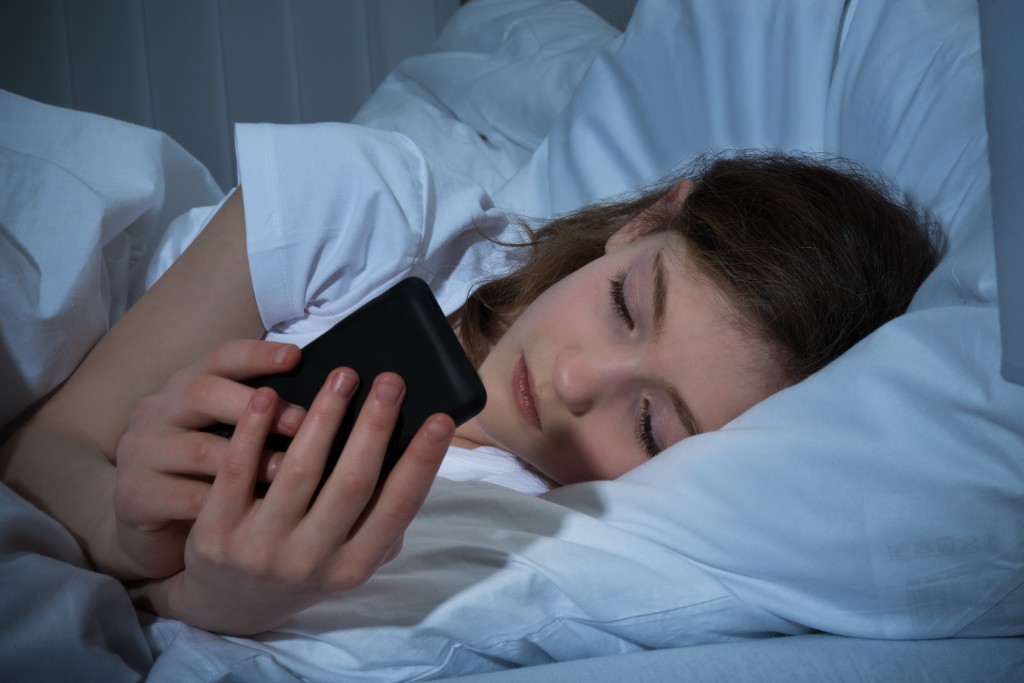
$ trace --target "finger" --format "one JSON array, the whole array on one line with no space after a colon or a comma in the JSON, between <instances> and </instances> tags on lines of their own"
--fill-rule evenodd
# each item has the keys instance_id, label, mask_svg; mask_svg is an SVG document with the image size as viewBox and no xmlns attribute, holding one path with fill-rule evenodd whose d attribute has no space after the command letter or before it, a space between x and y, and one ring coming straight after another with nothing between
<instances>
[{"instance_id":1,"label":"finger","mask_svg":"<svg viewBox=\"0 0 1024 683\"><path fill-rule=\"evenodd\" d=\"M372 571L391 558L396 544L400 544L405 531L422 506L454 434L455 425L451 418L445 415L437 414L429 418L419 430L384 483L376 499L342 549L338 562L339 571L345 572L349 569L365 567ZM322 525L328 520L319 520Z\"/></svg>"},{"instance_id":2,"label":"finger","mask_svg":"<svg viewBox=\"0 0 1024 683\"><path fill-rule=\"evenodd\" d=\"M255 391L249 405L243 413L229 444L225 458L217 473L202 514L232 527L243 518L252 506L257 476L263 453L263 446L273 420L277 398L273 390L262 388Z\"/></svg>"},{"instance_id":3,"label":"finger","mask_svg":"<svg viewBox=\"0 0 1024 683\"><path fill-rule=\"evenodd\" d=\"M183 431L149 436L147 445L152 458L154 470L168 475L186 478L200 478L212 481L226 455L231 440L203 432ZM280 467L284 454L280 451L264 449L258 470L258 482L271 482Z\"/></svg>"},{"instance_id":4,"label":"finger","mask_svg":"<svg viewBox=\"0 0 1024 683\"><path fill-rule=\"evenodd\" d=\"M134 482L124 487L120 481L115 491L114 504L118 519L134 527L145 530L149 526L161 527L169 521L191 521L196 519L210 491L210 483L197 480L161 475Z\"/></svg>"},{"instance_id":5,"label":"finger","mask_svg":"<svg viewBox=\"0 0 1024 683\"><path fill-rule=\"evenodd\" d=\"M277 473L280 469L285 454L280 451L265 452L261 463L258 480L261 482L272 482L275 478Z\"/></svg>"},{"instance_id":6,"label":"finger","mask_svg":"<svg viewBox=\"0 0 1024 683\"><path fill-rule=\"evenodd\" d=\"M168 475L184 477L213 477L218 470L227 448L228 440L207 433L191 431L145 434L145 462L139 460L137 465L132 465L131 469L136 471L142 468Z\"/></svg>"},{"instance_id":7,"label":"finger","mask_svg":"<svg viewBox=\"0 0 1024 683\"><path fill-rule=\"evenodd\" d=\"M358 384L358 376L351 369L339 369L331 373L311 405L298 432L289 447L265 499L264 511L267 516L293 526L304 516L322 477L325 465L336 434Z\"/></svg>"},{"instance_id":8,"label":"finger","mask_svg":"<svg viewBox=\"0 0 1024 683\"><path fill-rule=\"evenodd\" d=\"M437 414L428 419L420 429L384 483L377 501L358 532L372 538L389 539L393 541L399 538L422 506L453 437L455 426L451 418L445 415Z\"/></svg>"},{"instance_id":9,"label":"finger","mask_svg":"<svg viewBox=\"0 0 1024 683\"><path fill-rule=\"evenodd\" d=\"M210 374L204 374L191 377L177 388L170 400L161 400L159 407L152 406L152 417L159 418L164 425L180 429L199 429L215 424L235 425L252 398L253 388L230 379ZM272 431L288 436L294 436L304 417L305 409L292 404L280 403Z\"/></svg>"},{"instance_id":10,"label":"finger","mask_svg":"<svg viewBox=\"0 0 1024 683\"><path fill-rule=\"evenodd\" d=\"M359 518L377 488L385 452L395 426L405 390L404 381L395 373L384 373L376 378L338 461L319 494L311 512L312 533L319 534L334 528L336 536L345 537Z\"/></svg>"},{"instance_id":11,"label":"finger","mask_svg":"<svg viewBox=\"0 0 1024 683\"><path fill-rule=\"evenodd\" d=\"M220 343L195 366L198 372L242 381L267 375L280 373L294 368L301 358L301 352L296 345L258 340L232 339Z\"/></svg>"},{"instance_id":12,"label":"finger","mask_svg":"<svg viewBox=\"0 0 1024 683\"><path fill-rule=\"evenodd\" d=\"M387 564L396 558L400 553L403 546L404 534L389 548L382 563L383 564Z\"/></svg>"}]
</instances>

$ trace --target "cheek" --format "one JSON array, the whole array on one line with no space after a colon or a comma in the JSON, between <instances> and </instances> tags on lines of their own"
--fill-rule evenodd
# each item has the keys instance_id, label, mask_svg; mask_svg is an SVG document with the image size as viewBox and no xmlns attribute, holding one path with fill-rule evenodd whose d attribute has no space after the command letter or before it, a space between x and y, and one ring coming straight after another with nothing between
<instances>
[{"instance_id":1,"label":"cheek","mask_svg":"<svg viewBox=\"0 0 1024 683\"><path fill-rule=\"evenodd\" d=\"M564 484L615 479L648 460L631 441L628 433L621 429L617 429L607 420L596 420L588 425L581 425L581 430L571 442L550 445L543 455L544 464L534 463L541 469L546 470L551 477Z\"/></svg>"}]
</instances>

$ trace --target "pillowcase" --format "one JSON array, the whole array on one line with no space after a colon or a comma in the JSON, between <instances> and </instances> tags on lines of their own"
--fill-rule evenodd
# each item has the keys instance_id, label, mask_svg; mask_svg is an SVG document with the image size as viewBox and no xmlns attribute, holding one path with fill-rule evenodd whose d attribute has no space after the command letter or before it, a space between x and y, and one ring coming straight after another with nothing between
<instances>
[{"instance_id":1,"label":"pillowcase","mask_svg":"<svg viewBox=\"0 0 1024 683\"><path fill-rule=\"evenodd\" d=\"M477 0L462 7L437 38L432 52L405 60L385 80L353 118L354 123L404 133L424 149L451 163L489 192L504 184L527 160L566 105L575 87L597 53L620 32L574 0Z\"/></svg>"},{"instance_id":2,"label":"pillowcase","mask_svg":"<svg viewBox=\"0 0 1024 683\"><path fill-rule=\"evenodd\" d=\"M683 563L701 566L744 602L794 623L846 635L910 638L1019 633L1024 622L1024 594L1018 584L1024 565L1024 529L1018 522L1024 482L1024 390L999 378L999 355L976 6L970 0L933 6L911 1L713 3L643 0L627 32L597 59L530 163L496 194L499 203L530 215L547 216L648 183L705 150L758 147L837 152L888 174L936 214L950 232L949 254L915 299L910 313L883 327L822 372L758 405L719 432L688 439L616 482L562 488L547 496L670 548Z\"/></svg>"},{"instance_id":3,"label":"pillowcase","mask_svg":"<svg viewBox=\"0 0 1024 683\"><path fill-rule=\"evenodd\" d=\"M599 55L575 91L564 114L556 122L527 165L496 193L497 202L529 216L543 217L567 212L593 201L627 192L659 178L703 152L734 148L771 146L820 150L825 140L825 112L844 3L813 0L709 3L657 1L640 1L626 32Z\"/></svg>"},{"instance_id":4,"label":"pillowcase","mask_svg":"<svg viewBox=\"0 0 1024 683\"><path fill-rule=\"evenodd\" d=\"M975 2L945 2L924 9L917 3L888 3L866 0L852 3L848 13L848 31L838 58L827 104L825 149L847 156L896 180L917 202L933 211L949 235L949 255L918 294L913 307L965 302L995 304L996 297L989 176L977 9Z\"/></svg>"}]
</instances>

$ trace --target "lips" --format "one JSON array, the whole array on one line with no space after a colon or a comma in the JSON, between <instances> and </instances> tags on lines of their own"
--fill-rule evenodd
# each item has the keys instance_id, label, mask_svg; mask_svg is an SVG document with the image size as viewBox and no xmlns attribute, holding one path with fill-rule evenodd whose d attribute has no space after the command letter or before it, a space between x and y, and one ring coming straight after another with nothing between
<instances>
[{"instance_id":1,"label":"lips","mask_svg":"<svg viewBox=\"0 0 1024 683\"><path fill-rule=\"evenodd\" d=\"M536 402L528 369L524 356L521 356L512 373L512 389L518 411L525 421L539 431L541 430L541 423L539 414L536 406Z\"/></svg>"}]
</instances>

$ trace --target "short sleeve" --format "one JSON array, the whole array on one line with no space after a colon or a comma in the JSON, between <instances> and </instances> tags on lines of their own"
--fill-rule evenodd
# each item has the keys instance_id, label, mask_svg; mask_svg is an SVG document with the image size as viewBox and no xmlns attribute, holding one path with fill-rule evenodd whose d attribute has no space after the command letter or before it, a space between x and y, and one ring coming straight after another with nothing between
<instances>
[{"instance_id":1,"label":"short sleeve","mask_svg":"<svg viewBox=\"0 0 1024 683\"><path fill-rule=\"evenodd\" d=\"M404 136L348 124L326 123L298 125L238 125L236 140L247 230L247 250L258 307L270 337L306 343L363 303L406 276L415 275L427 280L446 313L458 308L478 281L506 271L512 261L495 242L508 239L515 229L480 188L457 171L428 156Z\"/></svg>"}]
</instances>

